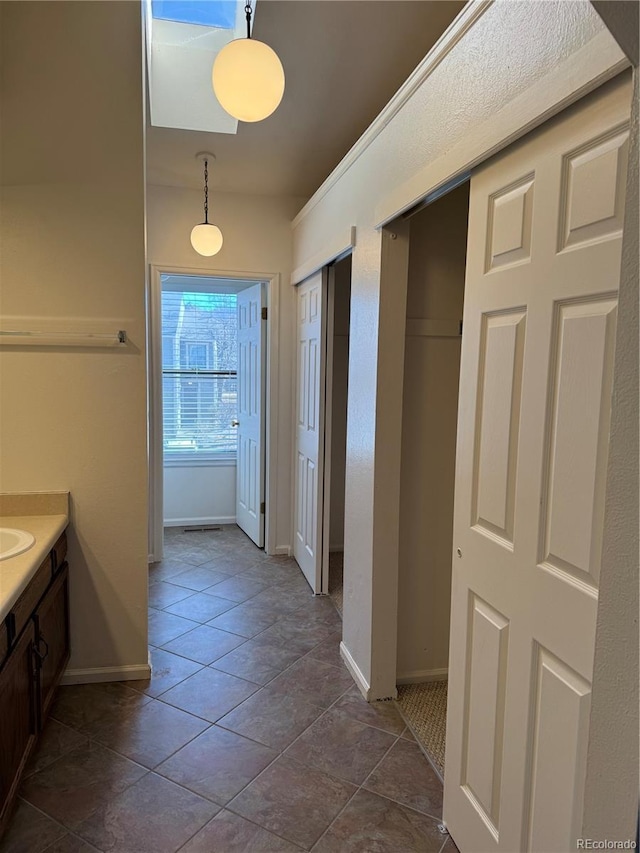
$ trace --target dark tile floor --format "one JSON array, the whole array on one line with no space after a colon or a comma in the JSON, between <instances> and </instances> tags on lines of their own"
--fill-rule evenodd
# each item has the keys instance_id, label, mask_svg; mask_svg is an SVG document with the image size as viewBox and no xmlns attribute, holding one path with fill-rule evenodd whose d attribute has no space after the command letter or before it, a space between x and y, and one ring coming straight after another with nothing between
<instances>
[{"instance_id":1,"label":"dark tile floor","mask_svg":"<svg viewBox=\"0 0 640 853\"><path fill-rule=\"evenodd\" d=\"M330 599L313 598L293 559L266 557L234 526L207 533L167 531L165 559L150 568L150 637L153 674L150 681L61 687L39 747L28 768L15 816L0 849L4 853L236 853L313 851L317 853L454 853L455 845L438 830L442 804L442 786L392 703L366 704L339 657L341 619Z\"/></svg>"}]
</instances>

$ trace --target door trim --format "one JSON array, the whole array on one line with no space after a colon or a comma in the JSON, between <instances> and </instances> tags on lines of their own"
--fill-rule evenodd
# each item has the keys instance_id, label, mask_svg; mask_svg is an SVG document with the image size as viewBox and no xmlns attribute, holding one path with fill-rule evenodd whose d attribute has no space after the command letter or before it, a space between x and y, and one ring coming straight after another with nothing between
<instances>
[{"instance_id":1,"label":"door trim","mask_svg":"<svg viewBox=\"0 0 640 853\"><path fill-rule=\"evenodd\" d=\"M160 305L162 274L221 278L264 283L268 310L265 370L266 389L265 438L265 550L267 554L276 554L277 492L277 454L279 375L279 353L278 348L280 317L280 274L271 272L249 272L150 264L149 269L147 303L147 327L148 349L147 363L148 385L148 450L149 472L148 478L149 496L148 520L149 536L149 562L160 561L163 555L163 488L161 350L162 343Z\"/></svg>"}]
</instances>

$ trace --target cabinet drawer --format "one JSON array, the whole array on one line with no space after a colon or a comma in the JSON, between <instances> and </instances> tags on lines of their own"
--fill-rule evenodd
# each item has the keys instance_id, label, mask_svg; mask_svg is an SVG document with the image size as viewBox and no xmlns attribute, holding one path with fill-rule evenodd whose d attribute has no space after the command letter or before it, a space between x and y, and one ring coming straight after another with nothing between
<instances>
[{"instance_id":1,"label":"cabinet drawer","mask_svg":"<svg viewBox=\"0 0 640 853\"><path fill-rule=\"evenodd\" d=\"M51 581L52 571L51 558L49 554L36 572L10 612L9 617L10 643L14 643L31 617L39 602L45 593Z\"/></svg>"},{"instance_id":2,"label":"cabinet drawer","mask_svg":"<svg viewBox=\"0 0 640 853\"><path fill-rule=\"evenodd\" d=\"M62 566L65 560L67 552L67 540L66 533L64 531L53 547L52 552L52 568L54 572L57 572Z\"/></svg>"}]
</instances>

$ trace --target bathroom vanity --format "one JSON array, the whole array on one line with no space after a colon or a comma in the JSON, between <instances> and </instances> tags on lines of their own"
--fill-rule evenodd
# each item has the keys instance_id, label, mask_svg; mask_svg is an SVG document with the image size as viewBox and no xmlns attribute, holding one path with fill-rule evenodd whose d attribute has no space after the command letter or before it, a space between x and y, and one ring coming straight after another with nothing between
<instances>
[{"instance_id":1,"label":"bathroom vanity","mask_svg":"<svg viewBox=\"0 0 640 853\"><path fill-rule=\"evenodd\" d=\"M40 498L32 503L22 501L6 503L10 496L0 495L0 527L11 530L26 531L32 535L33 544L22 553L3 559L0 552L0 838L6 827L25 766L42 730L58 684L66 667L70 651L67 547L68 497L65 492L64 500L43 500L43 496L16 495L20 500L29 497ZM45 508L55 511L29 515L30 508L38 512Z\"/></svg>"}]
</instances>

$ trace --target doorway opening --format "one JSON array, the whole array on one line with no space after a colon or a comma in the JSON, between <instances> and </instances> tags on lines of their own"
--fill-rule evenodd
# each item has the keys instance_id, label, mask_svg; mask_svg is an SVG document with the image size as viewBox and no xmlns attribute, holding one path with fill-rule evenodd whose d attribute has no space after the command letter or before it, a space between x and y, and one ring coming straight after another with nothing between
<instances>
[{"instance_id":1,"label":"doorway opening","mask_svg":"<svg viewBox=\"0 0 640 853\"><path fill-rule=\"evenodd\" d=\"M447 696L456 442L470 183L466 182L411 216L410 225L402 432L397 659L398 702L419 741L438 773L443 777Z\"/></svg>"},{"instance_id":2,"label":"doorway opening","mask_svg":"<svg viewBox=\"0 0 640 853\"><path fill-rule=\"evenodd\" d=\"M352 259L350 255L331 266L328 284L327 366L327 392L325 437L327 444L325 460L325 496L328 501L325 506L324 573L327 578L328 592L338 611L342 614L343 596L346 448L348 383L349 337Z\"/></svg>"},{"instance_id":3,"label":"doorway opening","mask_svg":"<svg viewBox=\"0 0 640 853\"><path fill-rule=\"evenodd\" d=\"M260 549L265 546L267 379L267 282L179 270L155 270L152 283L150 325L152 430L150 436L151 486L150 562L162 559L164 529L210 529L236 523Z\"/></svg>"}]
</instances>

